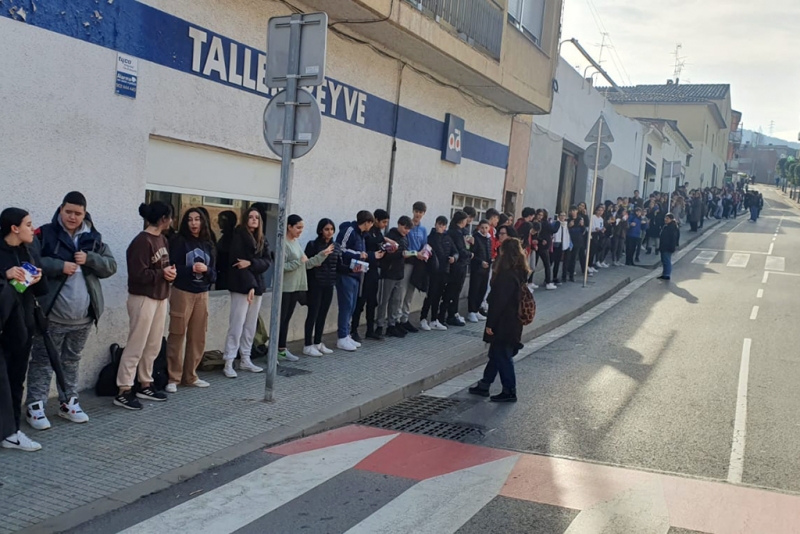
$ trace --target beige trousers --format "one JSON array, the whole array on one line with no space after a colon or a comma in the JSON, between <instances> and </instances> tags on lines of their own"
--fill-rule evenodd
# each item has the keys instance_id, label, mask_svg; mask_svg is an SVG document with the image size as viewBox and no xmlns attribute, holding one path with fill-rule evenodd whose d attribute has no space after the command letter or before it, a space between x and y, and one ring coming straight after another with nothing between
<instances>
[{"instance_id":1,"label":"beige trousers","mask_svg":"<svg viewBox=\"0 0 800 534\"><path fill-rule=\"evenodd\" d=\"M201 362L205 350L206 336L208 321L208 292L192 293L172 288L170 298L170 320L169 333L167 341L167 353L169 382L175 384L191 385L198 379L196 371Z\"/></svg>"},{"instance_id":2,"label":"beige trousers","mask_svg":"<svg viewBox=\"0 0 800 534\"><path fill-rule=\"evenodd\" d=\"M134 375L138 374L140 384L151 384L153 380L152 376L153 364L160 351L163 337L168 306L168 300L155 300L148 297L136 295L129 295L127 303L129 318L129 331L128 340L122 355L117 376L117 385L121 388L131 388L134 384Z\"/></svg>"}]
</instances>

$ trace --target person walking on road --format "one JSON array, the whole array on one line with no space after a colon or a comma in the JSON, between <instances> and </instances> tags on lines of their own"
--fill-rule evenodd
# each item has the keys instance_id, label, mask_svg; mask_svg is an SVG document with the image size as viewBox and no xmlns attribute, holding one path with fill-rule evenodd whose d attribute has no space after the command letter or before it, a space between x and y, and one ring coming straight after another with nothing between
<instances>
[{"instance_id":1,"label":"person walking on road","mask_svg":"<svg viewBox=\"0 0 800 534\"><path fill-rule=\"evenodd\" d=\"M483 340L490 344L488 355L489 361L485 366L483 378L469 389L469 393L485 397L489 396L491 386L499 373L503 389L501 393L490 397L491 402L516 402L516 379L513 359L520 349L523 326L519 312L520 292L526 289L525 285L529 270L519 239L508 239L501 244L495 265L491 291L489 297L489 310Z\"/></svg>"},{"instance_id":2,"label":"person walking on road","mask_svg":"<svg viewBox=\"0 0 800 534\"><path fill-rule=\"evenodd\" d=\"M108 278L117 272L117 264L109 248L103 241L86 210L86 197L75 190L66 195L51 222L38 229L32 247L40 257L43 274L48 279L49 292L39 301L49 320L48 333L60 356L68 391L59 391L59 416L75 423L87 423L89 418L80 407L78 400L78 378L81 356L93 324L97 324L104 310L103 293L100 280ZM44 338L38 335L34 337L27 386L27 422L33 429L42 430L52 427L43 410L49 395L53 371Z\"/></svg>"},{"instance_id":3,"label":"person walking on road","mask_svg":"<svg viewBox=\"0 0 800 534\"><path fill-rule=\"evenodd\" d=\"M680 232L675 217L672 213L667 213L664 218L665 223L661 231L660 238L660 249L662 268L662 274L659 279L667 281L671 280L672 266L672 255L679 246Z\"/></svg>"}]
</instances>

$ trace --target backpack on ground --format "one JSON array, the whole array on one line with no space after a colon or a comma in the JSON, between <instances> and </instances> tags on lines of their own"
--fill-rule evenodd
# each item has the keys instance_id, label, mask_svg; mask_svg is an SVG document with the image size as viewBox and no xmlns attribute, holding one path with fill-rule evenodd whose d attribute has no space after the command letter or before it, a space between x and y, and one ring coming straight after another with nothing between
<instances>
[{"instance_id":1,"label":"backpack on ground","mask_svg":"<svg viewBox=\"0 0 800 534\"><path fill-rule=\"evenodd\" d=\"M118 393L117 378L120 362L124 349L115 343L110 346L110 350L111 361L101 371L98 377L95 388L95 393L99 396L116 396ZM166 339L162 338L161 348L153 366L153 388L159 391L163 391L166 387L168 383L168 368L166 354ZM138 377L134 377L134 387L139 387Z\"/></svg>"},{"instance_id":2,"label":"backpack on ground","mask_svg":"<svg viewBox=\"0 0 800 534\"><path fill-rule=\"evenodd\" d=\"M518 313L523 326L526 326L532 323L536 314L536 303L533 294L526 283L522 282L520 289L520 297Z\"/></svg>"}]
</instances>

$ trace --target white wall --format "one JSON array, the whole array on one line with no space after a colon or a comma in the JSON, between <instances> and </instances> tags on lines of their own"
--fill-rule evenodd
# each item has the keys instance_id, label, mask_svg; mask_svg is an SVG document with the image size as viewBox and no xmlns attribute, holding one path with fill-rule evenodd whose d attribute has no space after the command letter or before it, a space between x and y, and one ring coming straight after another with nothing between
<instances>
[{"instance_id":1,"label":"white wall","mask_svg":"<svg viewBox=\"0 0 800 534\"><path fill-rule=\"evenodd\" d=\"M608 143L613 152L612 166L600 174L604 179L604 197L631 195L639 176L642 163L642 138L645 129L638 122L617 113L612 104L606 101L603 95L583 80L581 75L561 57L556 74L560 90L555 95L551 114L535 117L529 161L530 162L526 192L542 191L542 202L535 198L536 206L543 205L550 210L555 205L558 188L559 173L554 171L554 161L558 158L560 169L561 145L557 139L564 139L583 150L589 145L584 139L602 112L615 139L614 143ZM591 191L592 172L587 173L584 183L580 183L581 175L580 171L576 183L576 199L583 199L587 191ZM524 205L532 205L527 197Z\"/></svg>"},{"instance_id":2,"label":"white wall","mask_svg":"<svg viewBox=\"0 0 800 534\"><path fill-rule=\"evenodd\" d=\"M0 175L5 183L25 184L4 189L4 204L29 208L37 226L49 221L65 192L76 189L86 193L91 214L119 261L119 274L103 283L107 307L98 329L93 330L83 357L81 387L90 387L107 359L107 347L115 341L123 345L127 334L125 248L142 226L136 210L145 197L147 153L151 135L186 142L198 147L219 147L243 158L255 157L268 166L277 160L262 140L262 113L267 98L140 59L138 93L135 101L114 94L115 51L6 18L0 18L0 32L6 52L0 56L0 100L7 102L0 125ZM338 223L355 218L357 210L387 207L392 137L324 115L321 138L312 152L295 162L290 212L300 213L308 222L304 242L312 237L319 217L329 217ZM505 170L466 159L459 166L441 161L440 150L398 140L392 218L408 212L416 199L429 203L428 228L437 214L449 215L452 192L493 198L500 205ZM263 51L268 18L289 13L284 4L256 0L148 0L144 3ZM465 118L467 130L507 146L511 118L470 102L453 89L444 88L405 68L400 104L442 122L447 111ZM390 102L397 102L398 62L329 33L326 75ZM222 349L228 314L228 296L222 292L212 294L207 349ZM300 338L305 308L296 312L289 338ZM329 314L329 330L335 325L336 305ZM270 298L264 298L263 315L267 320ZM225 176L220 176L219 193L225 193ZM274 173L265 173L265 179L274 179Z\"/></svg>"}]
</instances>

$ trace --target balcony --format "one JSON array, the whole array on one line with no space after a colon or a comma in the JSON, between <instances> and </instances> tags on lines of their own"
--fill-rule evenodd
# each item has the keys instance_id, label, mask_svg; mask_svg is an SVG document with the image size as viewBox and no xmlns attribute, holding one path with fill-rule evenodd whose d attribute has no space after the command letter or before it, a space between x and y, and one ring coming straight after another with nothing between
<instances>
[{"instance_id":1,"label":"balcony","mask_svg":"<svg viewBox=\"0 0 800 534\"><path fill-rule=\"evenodd\" d=\"M310 10L327 11L333 29L374 43L400 58L507 111L523 114L546 114L552 106L552 82L558 57L558 37L562 0L548 1L543 9L540 42L535 43L507 21L507 0L301 0Z\"/></svg>"},{"instance_id":2,"label":"balcony","mask_svg":"<svg viewBox=\"0 0 800 534\"><path fill-rule=\"evenodd\" d=\"M504 9L491 0L405 0L424 14L441 24L446 24L447 29L455 33L459 38L498 61L501 57L502 37L504 27L505 13Z\"/></svg>"}]
</instances>

